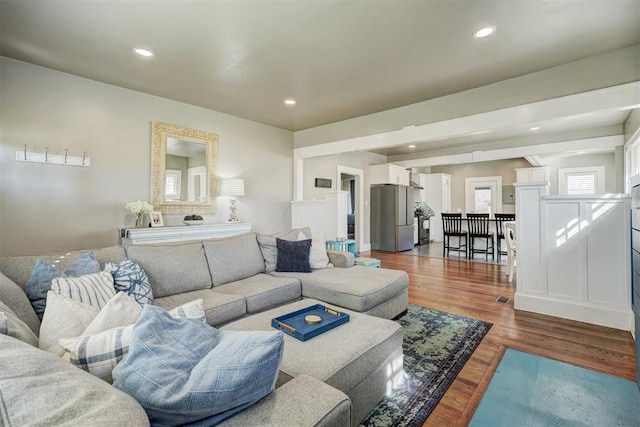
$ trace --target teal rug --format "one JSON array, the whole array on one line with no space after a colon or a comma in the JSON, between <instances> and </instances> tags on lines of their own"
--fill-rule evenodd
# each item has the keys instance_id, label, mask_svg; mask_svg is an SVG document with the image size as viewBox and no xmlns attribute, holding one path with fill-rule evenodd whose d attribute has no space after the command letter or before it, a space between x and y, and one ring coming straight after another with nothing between
<instances>
[{"instance_id":1,"label":"teal rug","mask_svg":"<svg viewBox=\"0 0 640 427\"><path fill-rule=\"evenodd\" d=\"M427 308L410 305L407 314L397 321L403 326L403 371L387 395L362 422L362 426L421 426L489 330L493 324Z\"/></svg>"},{"instance_id":2,"label":"teal rug","mask_svg":"<svg viewBox=\"0 0 640 427\"><path fill-rule=\"evenodd\" d=\"M478 427L517 426L640 426L640 396L637 383L568 364L510 349L507 349L469 425Z\"/></svg>"}]
</instances>

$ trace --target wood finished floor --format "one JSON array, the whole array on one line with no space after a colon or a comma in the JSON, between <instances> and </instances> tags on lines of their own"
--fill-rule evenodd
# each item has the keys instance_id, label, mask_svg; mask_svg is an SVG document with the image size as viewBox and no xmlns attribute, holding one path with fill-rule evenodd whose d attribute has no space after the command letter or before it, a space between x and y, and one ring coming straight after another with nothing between
<instances>
[{"instance_id":1,"label":"wood finished floor","mask_svg":"<svg viewBox=\"0 0 640 427\"><path fill-rule=\"evenodd\" d=\"M628 332L532 313L513 310L513 286L506 281L506 266L461 260L435 258L406 253L393 253L374 251L363 255L381 259L383 268L406 270L409 275L409 303L432 308L493 323L493 326L423 426L464 426L468 424L475 411L504 352L507 347L579 366L630 380L635 380L635 358L633 338ZM508 303L495 302L498 295L510 298Z\"/></svg>"}]
</instances>

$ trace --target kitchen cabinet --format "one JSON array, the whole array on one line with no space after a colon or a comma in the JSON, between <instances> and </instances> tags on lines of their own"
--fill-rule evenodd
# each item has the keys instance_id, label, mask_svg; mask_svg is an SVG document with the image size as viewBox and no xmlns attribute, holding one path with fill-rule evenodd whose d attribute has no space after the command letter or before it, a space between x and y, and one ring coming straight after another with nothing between
<instances>
[{"instance_id":1,"label":"kitchen cabinet","mask_svg":"<svg viewBox=\"0 0 640 427\"><path fill-rule=\"evenodd\" d=\"M392 164L383 164L379 165L374 165L370 166L370 175L369 177L370 185L383 184L391 184L409 186L410 182L410 172L404 168L400 166Z\"/></svg>"}]
</instances>

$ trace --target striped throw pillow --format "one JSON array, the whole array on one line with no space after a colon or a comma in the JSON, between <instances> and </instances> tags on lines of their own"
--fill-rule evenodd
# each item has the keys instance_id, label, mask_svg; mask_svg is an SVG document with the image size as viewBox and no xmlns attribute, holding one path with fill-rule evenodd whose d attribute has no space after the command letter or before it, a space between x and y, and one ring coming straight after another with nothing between
<instances>
[{"instance_id":1,"label":"striped throw pillow","mask_svg":"<svg viewBox=\"0 0 640 427\"><path fill-rule=\"evenodd\" d=\"M103 271L98 273L85 275L80 277L61 277L52 280L51 290L60 295L94 307L101 310L116 294L113 276L108 272Z\"/></svg>"},{"instance_id":2,"label":"striped throw pillow","mask_svg":"<svg viewBox=\"0 0 640 427\"><path fill-rule=\"evenodd\" d=\"M125 356L128 352L131 341L134 324L114 328L91 335L87 335L59 340L60 347L69 352L69 362L108 382L112 383L112 370ZM205 317L202 299L198 299L172 309L169 313L172 317L178 319L185 318L204 321Z\"/></svg>"}]
</instances>

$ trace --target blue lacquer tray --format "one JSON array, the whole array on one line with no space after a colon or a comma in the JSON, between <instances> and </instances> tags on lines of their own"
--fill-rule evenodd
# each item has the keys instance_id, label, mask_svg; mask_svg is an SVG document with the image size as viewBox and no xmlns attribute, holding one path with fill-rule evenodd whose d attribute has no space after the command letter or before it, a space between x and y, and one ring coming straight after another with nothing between
<instances>
[{"instance_id":1,"label":"blue lacquer tray","mask_svg":"<svg viewBox=\"0 0 640 427\"><path fill-rule=\"evenodd\" d=\"M336 327L349 321L349 315L331 308L326 307L320 304L316 304L309 307L292 312L272 319L271 325L275 328L301 341L306 341ZM306 324L304 318L308 315L316 315L322 318L322 322L315 324Z\"/></svg>"}]
</instances>

